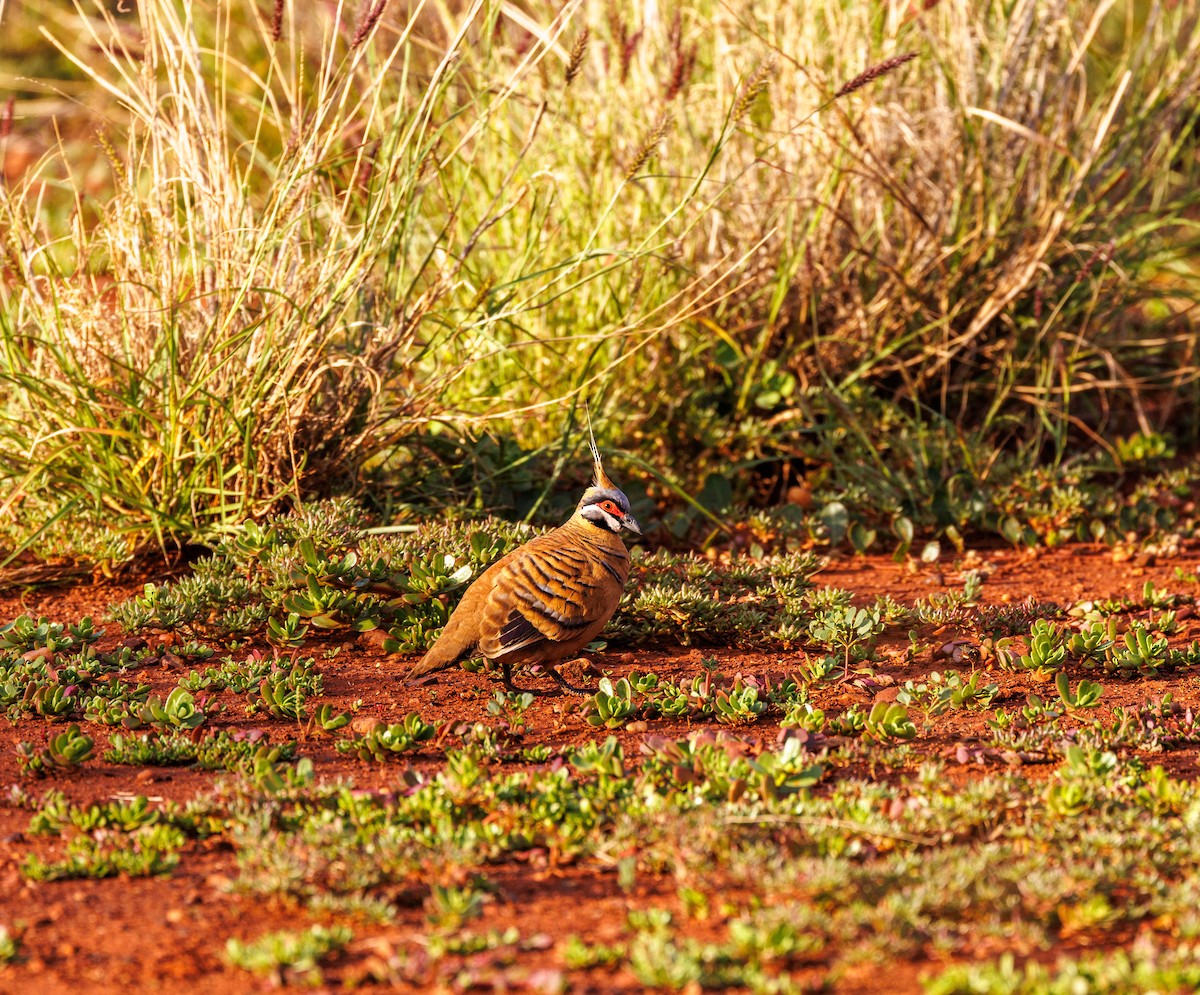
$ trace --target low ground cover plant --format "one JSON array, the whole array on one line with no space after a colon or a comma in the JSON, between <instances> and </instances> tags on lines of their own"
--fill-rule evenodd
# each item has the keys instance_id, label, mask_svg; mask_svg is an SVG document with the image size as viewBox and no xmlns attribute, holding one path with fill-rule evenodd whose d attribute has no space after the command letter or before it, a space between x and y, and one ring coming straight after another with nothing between
<instances>
[{"instance_id":1,"label":"low ground cover plant","mask_svg":"<svg viewBox=\"0 0 1200 995\"><path fill-rule=\"evenodd\" d=\"M353 624L313 628L298 647L276 646L256 604L280 604L312 579L376 607L397 599L359 571L364 558L376 576L404 576L407 562L437 562L443 542L459 543L471 575L505 548L506 525L439 526L383 543L330 511L235 532L219 553L197 563L197 577L242 576L242 628L231 634L220 598L190 604L186 577L114 607L114 617L140 621L141 640L97 650L95 622L23 618L8 626L0 666L21 740L22 787L7 803L27 809L29 839L46 840L20 867L28 882L175 875L216 839L234 861L233 895L286 897L304 917L285 939L243 944L229 962L278 978L337 977L439 985L449 977L498 978L551 947L564 972L624 971L645 986L738 984L759 991L803 990L813 977L844 978L873 957L972 959L983 944L1017 933L1033 947L1085 936L1095 943L1194 919L1192 836L1200 810L1195 781L1157 762L1200 742L1193 708L1155 690L1129 699L1141 684L1195 669L1186 622L1195 602L1187 581L1108 601L989 606L987 573L969 573L943 593L900 604L823 586L812 554L724 560L658 554L636 564L661 599L696 586L738 622L713 625L679 604L661 620L634 597L610 646L662 646L699 625L709 643L682 675L635 667L601 675L592 698L563 704L488 687L486 673L470 674L473 719L443 721L441 683L409 690L419 708L387 718L327 690L348 657L322 640L356 638ZM646 905L616 939L545 941L495 928L497 873L549 859L605 875L622 894L650 884L677 896L669 909ZM147 798L84 804L29 790L82 776L95 763L214 772L187 806ZM428 940L395 945L368 965L351 942L308 956L304 930L333 918L385 929L407 920L416 907ZM1102 664L1130 632L1165 642L1157 672ZM365 790L321 779L314 752L383 776L388 787ZM749 627L760 663L731 673L723 658ZM929 986L970 984L957 969L938 968ZM437 595L447 610L470 579L466 573ZM754 591L754 615L736 616L737 592ZM917 668L918 676L888 683L893 667ZM430 876L430 853L453 875ZM981 733L956 740L964 718ZM185 653L166 659L160 640ZM771 637L784 622L795 636Z\"/></svg>"}]
</instances>

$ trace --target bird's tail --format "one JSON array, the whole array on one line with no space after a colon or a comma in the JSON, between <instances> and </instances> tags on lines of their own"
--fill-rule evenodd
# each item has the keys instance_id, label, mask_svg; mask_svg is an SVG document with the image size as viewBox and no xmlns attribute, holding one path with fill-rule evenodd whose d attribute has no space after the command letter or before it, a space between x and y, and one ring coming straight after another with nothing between
<instances>
[{"instance_id":1,"label":"bird's tail","mask_svg":"<svg viewBox=\"0 0 1200 995\"><path fill-rule=\"evenodd\" d=\"M405 677L408 682L417 679L434 672L450 668L465 656L471 648L473 642L462 631L462 626L455 626L453 617L445 630L421 660L412 666Z\"/></svg>"}]
</instances>

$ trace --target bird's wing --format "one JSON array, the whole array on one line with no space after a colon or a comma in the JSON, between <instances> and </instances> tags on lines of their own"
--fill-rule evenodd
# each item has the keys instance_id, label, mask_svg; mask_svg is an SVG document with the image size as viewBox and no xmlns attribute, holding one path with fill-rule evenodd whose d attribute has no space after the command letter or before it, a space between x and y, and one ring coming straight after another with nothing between
<instances>
[{"instance_id":1,"label":"bird's wing","mask_svg":"<svg viewBox=\"0 0 1200 995\"><path fill-rule=\"evenodd\" d=\"M564 643L581 636L588 627L607 622L620 598L620 587L611 568L606 569L597 562L598 555L558 529L531 542L500 569L484 606L480 629L480 649L489 658L494 659L541 642Z\"/></svg>"}]
</instances>

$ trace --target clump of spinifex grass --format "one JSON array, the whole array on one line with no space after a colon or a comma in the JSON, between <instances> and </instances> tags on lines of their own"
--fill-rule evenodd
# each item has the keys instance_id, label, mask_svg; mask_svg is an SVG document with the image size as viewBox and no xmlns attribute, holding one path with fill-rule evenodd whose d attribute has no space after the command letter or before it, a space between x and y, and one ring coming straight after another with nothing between
<instances>
[{"instance_id":1,"label":"clump of spinifex grass","mask_svg":"<svg viewBox=\"0 0 1200 995\"><path fill-rule=\"evenodd\" d=\"M96 92L115 99L94 133L109 167L108 195L92 203L61 146L12 187L0 189L9 276L0 289L0 515L16 552L64 528L91 522L104 529L104 547L92 555L119 560L145 545L210 540L236 520L351 481L361 463L387 444L390 433L426 418L442 376L478 348L477 338L458 349L454 313L438 313L464 284L464 267L486 229L510 209L497 193L462 220L461 196L447 186L455 160L498 177L519 163L529 147L509 149L482 163L495 145L490 123L554 44L566 16L522 58L486 74L468 72L464 56L496 15L478 2L446 22L442 48L415 68L414 22L384 22L382 3L370 5L355 23L342 13L298 20L278 4L254 34L240 24L155 1L139 6L140 47L135 51L103 5L77 7L89 45L53 42ZM416 367L436 340L440 351L421 377ZM490 333L485 320L470 327L473 337ZM516 321L521 309L508 307L499 320ZM62 176L61 193L46 183Z\"/></svg>"},{"instance_id":2,"label":"clump of spinifex grass","mask_svg":"<svg viewBox=\"0 0 1200 995\"><path fill-rule=\"evenodd\" d=\"M298 19L284 2L250 25L157 2L139 6L140 48L131 51L121 24L79 1L88 48L54 42L98 96L111 98L95 139L109 165L98 203L90 202L63 146L0 197L14 282L0 286L0 378L9 388L0 407L0 519L10 531L0 545L54 551L50 538L71 523L69 544L79 545L82 522L98 526L92 556L119 561L145 545L211 540L248 515L354 484L358 469L434 421L455 422L524 401L547 406L564 393L563 370L579 385L611 377L668 327L702 308L736 257L724 255L697 271L687 271L663 254L712 204L701 192L705 174L729 132L717 132L703 170L658 188L643 172L670 137L671 115L657 112L602 185L586 170L558 176L542 80L564 91L567 82L546 68L580 5L546 16L536 37L517 48L501 44L500 6L482 1L421 23L430 36L416 41L418 18L390 17L382 3ZM584 32L566 66L571 79L583 74L588 48ZM74 219L54 224L47 203ZM65 176L61 194L44 183Z\"/></svg>"},{"instance_id":3,"label":"clump of spinifex grass","mask_svg":"<svg viewBox=\"0 0 1200 995\"><path fill-rule=\"evenodd\" d=\"M426 404L420 389L388 395L422 349L416 329L456 278L457 263L430 251L440 237L437 217L417 232L425 161L444 136L447 94L456 77L454 54L466 35L454 35L418 99L409 106L393 81L403 77L411 26L367 46L382 13L372 7L351 39L341 18L306 20L285 43L282 5L256 35L226 21L188 17L173 3L139 5L142 48L134 53L102 7L78 9L89 47L54 42L96 88L120 102L96 133L111 166L111 195L101 205L89 202L60 147L0 198L13 283L0 290L0 379L5 385L0 425L0 478L5 484L0 516L16 520L27 545L45 522L101 520L120 541L107 552L117 560L149 542L206 540L237 520L350 476L373 447L384 401L393 417L418 417ZM76 221L59 234L44 224L44 177L64 170ZM379 264L401 242L411 251L410 265L380 280ZM376 174L362 168L385 153L388 168ZM306 63L304 49L322 53Z\"/></svg>"},{"instance_id":4,"label":"clump of spinifex grass","mask_svg":"<svg viewBox=\"0 0 1200 995\"><path fill-rule=\"evenodd\" d=\"M930 520L939 487L991 488L1004 472L1121 434L1173 431L1194 439L1200 426L1171 415L1196 410L1196 337L1186 308L1196 286L1185 257L1195 240L1186 218L1196 205L1200 166L1188 145L1194 111L1184 96L1200 84L1200 41L1177 6L1151 4L1144 39L1135 46L1114 30L1129 11L1117 4L1104 16L1072 0L1063 14L1034 4L1020 21L995 4L962 12L945 3L903 20L870 6L770 4L714 16L687 4L670 24L647 23L632 5L611 5L589 23L586 49L564 45L557 58L572 70L569 89L558 72L540 77L546 110L539 139L551 136L529 198L489 230L500 249L471 282L488 290L466 308L480 317L500 299L534 299L518 276L525 260L551 265L553 239L622 251L633 235L613 203L664 218L658 252L679 264L646 270L664 302L688 272L719 272L725 280L696 315L644 314L640 328L622 322L608 282L562 288L532 325L497 326L502 338L444 395L448 406L492 417L527 445L551 445L562 421L538 416L581 386L606 395L600 431L696 488L710 470L729 478L728 460L755 465L801 455L881 510ZM712 211L669 212L664 198L693 184ZM890 441L897 420L912 437L906 454ZM675 119L661 134L656 125L669 108Z\"/></svg>"},{"instance_id":5,"label":"clump of spinifex grass","mask_svg":"<svg viewBox=\"0 0 1200 995\"><path fill-rule=\"evenodd\" d=\"M711 319L721 336L674 336L686 389L654 392L646 418L672 426L661 437L696 440L676 463L703 468L698 452L734 452L749 465L801 455L832 472L836 490L862 482L871 503L928 518L931 492L948 485L970 489L997 482L1002 470L1062 458L1081 445L1104 451L1116 434L1173 432L1178 440L1196 442L1197 334L1189 305L1196 295L1194 214L1200 168L1192 140L1200 37L1184 12L1169 4L1066 5L1024 7L1021 21L1000 5L940 5L902 21L869 7L819 4L785 15L768 4L717 24L715 50L736 51L738 37L772 37L778 63L770 86L722 162L725 171L745 162L736 193L721 212L724 243L742 244L769 230L740 291L724 299ZM897 420L915 431L904 447L892 443ZM871 64L864 51L902 52ZM854 40L831 47L829 37Z\"/></svg>"}]
</instances>

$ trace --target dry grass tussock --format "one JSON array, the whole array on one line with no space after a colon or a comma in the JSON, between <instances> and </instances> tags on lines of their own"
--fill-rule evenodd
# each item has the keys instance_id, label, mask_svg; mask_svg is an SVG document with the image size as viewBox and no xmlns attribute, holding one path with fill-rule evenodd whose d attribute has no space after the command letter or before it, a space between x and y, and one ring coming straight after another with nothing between
<instances>
[{"instance_id":1,"label":"dry grass tussock","mask_svg":"<svg viewBox=\"0 0 1200 995\"><path fill-rule=\"evenodd\" d=\"M239 518L336 485L379 443L382 408L392 420L422 415L431 397L410 373L424 319L455 281L456 262L441 244L447 219L417 208L426 187L437 181L438 162L470 148L470 134L445 131L447 93L483 4L465 9L441 52L423 57L420 81L414 80L412 23L394 25L387 39L368 46L383 6L357 21L340 6L329 18L281 18L247 27L182 4L140 4L138 22L116 21L105 5L75 11L88 44L69 44L52 30L46 35L98 94L110 98L94 136L111 169L111 184L100 202L73 182L71 158L60 144L11 188L0 188L10 278L3 288L4 379L8 382L0 434L0 473L11 483L0 513L26 512L29 520L103 514L115 525L114 556L146 542L204 538ZM508 90L545 52L536 50L512 69ZM287 26L294 32L278 47L271 39Z\"/></svg>"},{"instance_id":2,"label":"dry grass tussock","mask_svg":"<svg viewBox=\"0 0 1200 995\"><path fill-rule=\"evenodd\" d=\"M760 293L733 301L727 323L765 318L763 352L784 358L803 383L839 386L884 378L949 416L973 422L1013 403L1043 406L1061 416L1138 403L1134 380L1143 375L1169 391L1195 378L1196 367L1170 348L1160 351L1153 369L1122 370L1127 348L1140 336L1138 303L1165 296L1146 276L1168 277L1178 295L1171 310L1189 307L1194 285L1190 260L1196 239L1189 222L1197 164L1191 134L1200 75L1196 21L1161 5L1096 5L1031 0L1013 5L940 3L916 17L906 5L889 5L883 18L869 5L785 5L750 16L728 10L717 20L717 48L732 49L735 36L777 39L777 69L753 139L725 157L715 172L734 188L722 211L706 219L710 246L738 244L767 227L773 232L756 257ZM882 36L881 50L913 49L921 60L854 93L871 70L844 84L856 57L866 64L865 39ZM1141 45L1130 51L1111 41L1124 16L1144 20ZM1159 328L1189 354L1195 343L1190 321ZM849 57L828 45L829 37L856 39L863 47ZM814 95L854 94L813 113Z\"/></svg>"}]
</instances>

